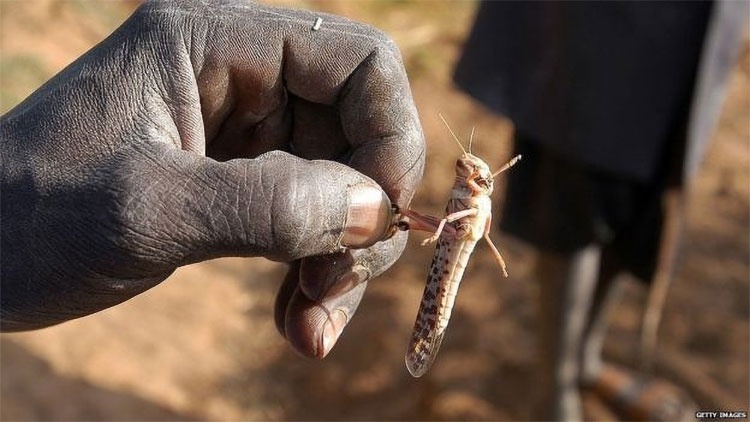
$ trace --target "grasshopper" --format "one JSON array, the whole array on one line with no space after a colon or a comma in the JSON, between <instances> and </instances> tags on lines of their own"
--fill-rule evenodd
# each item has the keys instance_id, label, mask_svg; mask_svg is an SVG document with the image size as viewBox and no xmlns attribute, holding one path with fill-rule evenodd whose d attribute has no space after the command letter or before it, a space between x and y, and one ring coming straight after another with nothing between
<instances>
[{"instance_id":1,"label":"grasshopper","mask_svg":"<svg viewBox=\"0 0 750 422\"><path fill-rule=\"evenodd\" d=\"M474 131L470 132L469 153L463 147L443 116L439 115L463 152L455 167L456 177L446 209L445 216L441 219L409 210L399 210L398 227L402 230L417 230L433 232L432 236L423 241L421 245L437 242L420 306L405 358L406 367L413 377L420 377L425 374L435 360L447 327L460 283L471 254L479 240L484 239L489 246L505 277L508 276L505 261L489 236L492 218L491 199L494 178L517 163L521 158L520 154L493 173L486 162L470 152Z\"/></svg>"}]
</instances>

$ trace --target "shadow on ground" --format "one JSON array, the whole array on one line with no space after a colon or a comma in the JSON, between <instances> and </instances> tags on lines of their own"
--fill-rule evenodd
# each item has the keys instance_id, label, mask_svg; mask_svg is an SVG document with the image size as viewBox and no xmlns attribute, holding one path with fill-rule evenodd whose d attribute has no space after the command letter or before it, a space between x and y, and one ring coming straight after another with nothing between
<instances>
[{"instance_id":1,"label":"shadow on ground","mask_svg":"<svg viewBox=\"0 0 750 422\"><path fill-rule=\"evenodd\" d=\"M45 361L33 355L25 348L7 339L1 339L0 344L0 366L2 373L0 380L0 392L2 399L0 410L0 419L21 421L26 420L151 420L156 421L179 420L196 420L190 416L179 413L129 392L124 392L103 388L76 377L59 374Z\"/></svg>"}]
</instances>

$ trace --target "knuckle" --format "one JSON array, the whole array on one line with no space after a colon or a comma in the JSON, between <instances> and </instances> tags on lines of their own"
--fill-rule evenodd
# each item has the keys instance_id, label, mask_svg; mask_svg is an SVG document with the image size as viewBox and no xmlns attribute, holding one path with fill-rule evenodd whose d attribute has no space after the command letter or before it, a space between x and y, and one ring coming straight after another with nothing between
<instances>
[{"instance_id":1,"label":"knuckle","mask_svg":"<svg viewBox=\"0 0 750 422\"><path fill-rule=\"evenodd\" d=\"M177 34L184 18L190 15L187 11L196 7L195 2L191 1L169 2L151 0L145 3L137 9L132 18L139 30L146 33L153 32L160 34L162 36L165 34L173 35Z\"/></svg>"},{"instance_id":2,"label":"knuckle","mask_svg":"<svg viewBox=\"0 0 750 422\"><path fill-rule=\"evenodd\" d=\"M370 26L370 35L373 42L373 53L375 56L397 61L399 64L402 60L400 49L396 43L388 34L381 30Z\"/></svg>"},{"instance_id":3,"label":"knuckle","mask_svg":"<svg viewBox=\"0 0 750 422\"><path fill-rule=\"evenodd\" d=\"M381 50L393 53L399 53L400 51L397 45L393 39L384 31L378 28L373 27L369 26L370 31L370 35L376 42L376 47Z\"/></svg>"}]
</instances>

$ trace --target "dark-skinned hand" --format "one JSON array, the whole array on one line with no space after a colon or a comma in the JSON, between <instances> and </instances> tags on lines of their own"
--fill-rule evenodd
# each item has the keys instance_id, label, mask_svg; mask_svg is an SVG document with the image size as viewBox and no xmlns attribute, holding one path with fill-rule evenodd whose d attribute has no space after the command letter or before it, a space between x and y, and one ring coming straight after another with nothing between
<instances>
[{"instance_id":1,"label":"dark-skinned hand","mask_svg":"<svg viewBox=\"0 0 750 422\"><path fill-rule=\"evenodd\" d=\"M146 3L114 33L53 78L0 119L1 232L0 257L0 329L7 331L34 329L85 316L124 301L162 282L179 266L223 256L259 256L292 263L278 293L275 310L278 327L292 345L304 355L323 357L328 353L355 312L368 281L392 265L405 247L405 232L390 237L391 202L407 206L422 176L425 145L398 48L377 29L339 17L312 12L276 8L244 2L207 3L191 2ZM312 30L317 17L323 18L319 30Z\"/></svg>"}]
</instances>

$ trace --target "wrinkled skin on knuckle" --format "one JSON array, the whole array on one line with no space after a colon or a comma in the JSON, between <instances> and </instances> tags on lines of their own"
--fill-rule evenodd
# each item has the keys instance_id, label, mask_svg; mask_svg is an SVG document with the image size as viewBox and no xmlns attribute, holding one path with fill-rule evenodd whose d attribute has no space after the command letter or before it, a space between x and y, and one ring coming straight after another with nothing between
<instances>
[{"instance_id":1,"label":"wrinkled skin on knuckle","mask_svg":"<svg viewBox=\"0 0 750 422\"><path fill-rule=\"evenodd\" d=\"M187 198L180 187L190 181L172 180L168 170L168 164L159 166L144 166L138 161L132 161L119 168L117 176L118 198L114 201L115 207L113 211L116 226L119 227L119 235L114 240L119 246L124 256L131 261L131 266L141 267L145 271L161 271L176 267L178 262L187 259L196 252L193 248L193 242L181 241L181 239L200 239L202 232L202 227L188 224L190 216L181 214L186 213L191 209L183 206ZM170 183L159 183L163 180L170 180Z\"/></svg>"},{"instance_id":2,"label":"wrinkled skin on knuckle","mask_svg":"<svg viewBox=\"0 0 750 422\"><path fill-rule=\"evenodd\" d=\"M118 184L124 192L118 211L119 223L124 229L123 244L133 246L134 258L149 263L155 268L170 268L221 256L233 255L256 256L262 254L268 242L259 228L269 225L269 214L262 207L250 202L250 198L263 198L255 195L251 187L252 180L246 180L247 175L254 174L252 163L238 161L221 163L203 159L189 152L176 150L164 150L164 146L154 145L151 151L143 151L138 159L121 164L118 170Z\"/></svg>"},{"instance_id":3,"label":"wrinkled skin on knuckle","mask_svg":"<svg viewBox=\"0 0 750 422\"><path fill-rule=\"evenodd\" d=\"M187 188L197 180L176 178L175 167L183 164L176 161L176 157L163 153L171 148L156 142L122 148L94 166L83 176L71 181L71 189L57 189L61 198L50 200L50 205L69 223L66 228L68 232L77 231L84 237L86 254L76 259L94 273L114 279L131 280L159 277L172 272L179 263L200 252L195 246L205 240L207 226L197 217L203 214L202 205ZM79 218L64 216L68 213Z\"/></svg>"}]
</instances>

